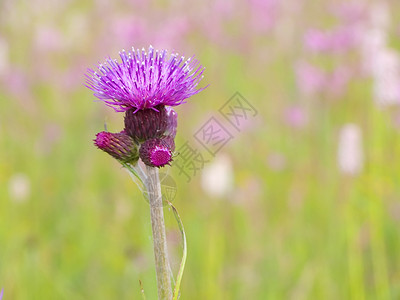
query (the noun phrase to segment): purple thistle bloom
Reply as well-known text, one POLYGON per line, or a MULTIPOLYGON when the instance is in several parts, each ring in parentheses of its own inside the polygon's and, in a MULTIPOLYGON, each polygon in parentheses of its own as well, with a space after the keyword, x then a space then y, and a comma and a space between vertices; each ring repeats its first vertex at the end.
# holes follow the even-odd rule
POLYGON ((185 99, 199 92, 205 88, 196 89, 200 81, 203 77, 204 68, 192 57, 185 61, 184 57, 180 57, 176 54, 167 55, 167 50, 157 51, 151 45, 147 53, 144 48, 141 50, 132 48, 132 51, 124 51, 120 52, 121 62, 108 58, 104 64, 100 64, 97 71, 88 68, 87 81, 87 87, 94 91, 94 95, 118 112, 124 112, 133 108, 134 113, 140 110, 148 108, 153 109, 158 105, 175 106, 184 103, 185 99))

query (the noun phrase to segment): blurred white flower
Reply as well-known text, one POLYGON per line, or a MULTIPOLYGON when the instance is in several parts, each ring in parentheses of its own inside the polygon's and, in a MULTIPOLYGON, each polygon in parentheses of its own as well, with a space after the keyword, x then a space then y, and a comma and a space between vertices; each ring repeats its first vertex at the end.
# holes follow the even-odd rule
POLYGON ((381 51, 387 47, 387 43, 388 39, 387 32, 381 29, 375 28, 370 28, 364 30, 362 34, 361 43, 361 52, 363 63, 363 70, 368 73, 372 73, 376 67, 375 56, 381 51))
POLYGON ((400 104, 400 56, 396 51, 392 50, 388 47, 388 28, 390 24, 390 12, 386 3, 380 2, 371 6, 369 11, 370 19, 369 23, 363 31, 361 42, 361 50, 363 69, 368 75, 372 76, 373 82, 373 95, 375 103, 380 106, 396 104, 400 104))
POLYGON ((228 155, 223 154, 219 154, 210 164, 205 167, 201 174, 201 185, 203 189, 208 195, 216 197, 221 197, 225 196, 232 190, 233 186, 233 169, 231 160, 228 155))
POLYGON ((385 105, 400 104, 400 57, 398 53, 392 50, 388 49, 383 49, 376 54, 375 63, 375 67, 373 71, 373 76, 374 80, 373 87, 373 93, 375 102, 380 106, 385 105))
POLYGON ((11 200, 18 203, 22 203, 26 201, 29 197, 31 192, 31 185, 30 180, 27 175, 26 175, 22 173, 17 173, 12 176, 9 181, 8 185, 9 195, 11 200))
POLYGON ((6 73, 8 68, 9 60, 9 48, 8 44, 4 38, 0 37, 0 77, 6 73))
POLYGON ((370 11, 370 17, 373 27, 385 29, 388 29, 390 25, 390 13, 389 9, 388 4, 383 1, 379 1, 377 2, 372 4, 370 11))
POLYGON ((346 124, 341 128, 339 133, 338 154, 338 163, 340 171, 345 174, 352 175, 356 175, 362 172, 364 162, 364 158, 362 138, 362 133, 361 129, 358 125, 354 124, 346 124))

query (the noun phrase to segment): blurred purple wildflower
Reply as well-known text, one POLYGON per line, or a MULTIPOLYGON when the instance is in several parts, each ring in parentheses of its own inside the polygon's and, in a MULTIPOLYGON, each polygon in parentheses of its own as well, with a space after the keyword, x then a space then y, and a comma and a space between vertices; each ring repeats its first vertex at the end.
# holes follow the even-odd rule
POLYGON ((366 6, 364 3, 357 1, 353 1, 355 2, 335 3, 331 6, 330 10, 340 21, 345 23, 348 24, 354 24, 360 21, 365 20, 366 16, 366 6))
POLYGON ((320 93, 325 90, 326 82, 326 75, 324 71, 317 67, 305 61, 300 61, 295 65, 295 69, 297 85, 303 94, 310 96, 320 93))
POLYGON ((65 47, 63 44, 64 41, 62 35, 56 28, 49 26, 38 26, 36 30, 34 37, 34 46, 37 51, 41 53, 46 53, 46 54, 59 51, 65 47))
POLYGON ((149 108, 153 109, 159 105, 176 106, 183 103, 185 99, 199 92, 206 87, 197 89, 198 84, 203 77, 204 68, 192 57, 186 60, 183 56, 179 58, 178 54, 171 54, 169 57, 166 50, 159 51, 150 46, 147 54, 144 48, 140 50, 132 48, 132 52, 123 50, 120 54, 122 62, 108 58, 104 64, 100 64, 97 71, 90 69, 86 75, 87 79, 87 87, 94 91, 94 95, 118 112, 124 112, 133 108, 135 112, 139 110, 149 108))
POLYGON ((284 119, 286 124, 293 128, 300 129, 298 128, 303 128, 306 124, 308 120, 307 121, 307 116, 305 112, 302 107, 298 106, 290 106, 285 109, 284 114, 284 119))
POLYGON ((146 36, 146 29, 147 25, 144 19, 137 16, 130 16, 132 15, 126 17, 122 16, 114 19, 109 28, 110 32, 105 33, 108 34, 112 34, 116 40, 116 43, 125 43, 133 41, 143 40, 143 37, 146 36))
POLYGON ((352 70, 346 66, 340 66, 330 72, 322 69, 318 66, 313 65, 305 61, 301 61, 295 66, 295 70, 297 85, 302 93, 307 96, 314 96, 323 93, 327 93, 335 97, 341 97, 347 89, 351 79, 354 77, 352 70))
POLYGON ((329 79, 329 84, 327 87, 329 92, 333 95, 338 97, 344 94, 347 89, 351 79, 353 75, 351 69, 347 67, 343 66, 340 66, 331 72, 329 79))
POLYGON ((305 48, 314 52, 323 52, 328 51, 329 47, 330 47, 328 39, 326 32, 323 31, 318 29, 310 29, 305 33, 303 42, 305 48))
POLYGON ((2 299, 3 295, 3 288, 0 293, 0 300, 2 299))
POLYGON ((247 0, 250 8, 250 16, 249 20, 253 30, 257 32, 266 32, 273 28, 275 24, 278 17, 279 6, 280 2, 277 0, 247 0))
POLYGON ((351 26, 341 26, 341 27, 328 31, 317 29, 310 29, 305 33, 304 38, 304 45, 305 49, 309 50, 316 53, 342 53, 347 51, 355 47, 359 42, 359 31, 351 26))

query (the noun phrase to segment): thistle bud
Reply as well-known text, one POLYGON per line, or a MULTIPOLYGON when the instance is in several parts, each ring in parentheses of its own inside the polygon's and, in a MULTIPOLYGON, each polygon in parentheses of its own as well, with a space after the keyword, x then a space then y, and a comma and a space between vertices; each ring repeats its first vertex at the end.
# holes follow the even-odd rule
POLYGON ((167 126, 164 136, 169 136, 167 137, 175 138, 177 129, 177 114, 173 108, 171 107, 166 107, 167 119, 167 126))
POLYGON ((168 117, 166 108, 162 105, 155 107, 155 109, 144 109, 136 111, 135 109, 131 109, 126 111, 124 120, 125 124, 125 129, 126 133, 130 136, 137 142, 143 142, 150 139, 159 138, 163 136, 167 128, 168 122, 168 117))
POLYGON ((104 151, 112 156, 118 160, 127 163, 136 163, 139 158, 138 148, 136 144, 132 138, 123 132, 117 133, 112 133, 103 131, 97 134, 94 143, 98 148, 104 151))
POLYGON ((162 167, 168 164, 172 161, 172 153, 175 149, 174 139, 171 137, 164 137, 162 138, 151 139, 144 142, 141 146, 139 152, 140 157, 145 164, 152 167, 162 167))

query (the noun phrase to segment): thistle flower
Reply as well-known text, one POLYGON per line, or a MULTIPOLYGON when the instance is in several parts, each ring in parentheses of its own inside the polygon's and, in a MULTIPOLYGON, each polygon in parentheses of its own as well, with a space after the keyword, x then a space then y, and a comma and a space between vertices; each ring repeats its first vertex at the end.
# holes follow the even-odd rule
MULTIPOLYGON (((175 145, 174 141, 177 125, 177 113, 169 106, 176 106, 183 103, 185 99, 199 92, 205 88, 195 89, 202 78, 204 68, 193 58, 184 61, 184 57, 178 58, 178 54, 172 54, 168 59, 166 50, 156 51, 150 46, 148 53, 143 49, 120 53, 121 63, 111 59, 106 60, 106 64, 100 64, 97 72, 90 69, 87 78, 87 87, 94 91, 94 95, 118 112, 125 112, 125 129, 119 133, 99 132, 94 142, 97 147, 119 160, 132 176, 136 176, 146 188, 149 201, 155 259, 158 294, 160 299, 172 299, 173 295, 171 287, 170 268, 168 259, 167 246, 160 185, 159 174, 157 169, 168 164, 172 161, 175 145), (137 163, 139 156, 146 165, 145 171, 137 163), (129 165, 123 163, 134 163, 129 165)), ((174 290, 174 295, 178 296, 180 280, 185 261, 184 256, 174 290)), ((179 224, 186 248, 185 234, 179 216, 175 214, 179 220, 179 224)))
POLYGON ((104 151, 120 161, 128 163, 136 163, 139 157, 137 145, 135 144, 134 140, 123 131, 119 133, 112 133, 103 131, 97 134, 94 143, 98 148, 104 151))
POLYGON ((162 167, 168 164, 172 161, 173 152, 175 149, 175 145, 173 137, 162 137, 164 138, 159 138, 148 140, 143 143, 140 148, 139 154, 142 161, 147 165, 153 167, 162 167))
POLYGON ((132 109, 135 114, 138 110, 148 109, 156 109, 156 107, 161 105, 174 106, 184 103, 185 99, 199 92, 205 88, 196 89, 198 84, 203 77, 204 68, 192 57, 185 61, 184 57, 178 57, 178 54, 173 54, 168 57, 166 50, 159 51, 150 46, 147 53, 144 48, 140 50, 132 48, 132 51, 127 52, 124 50, 120 52, 121 62, 108 58, 105 63, 98 66, 98 72, 89 68, 87 76, 87 87, 94 91, 94 95, 118 112, 124 112, 132 109))

